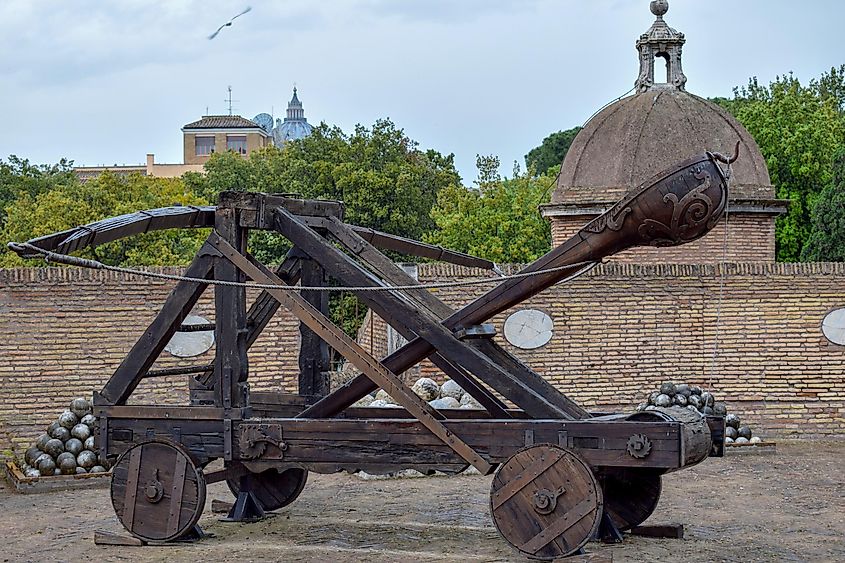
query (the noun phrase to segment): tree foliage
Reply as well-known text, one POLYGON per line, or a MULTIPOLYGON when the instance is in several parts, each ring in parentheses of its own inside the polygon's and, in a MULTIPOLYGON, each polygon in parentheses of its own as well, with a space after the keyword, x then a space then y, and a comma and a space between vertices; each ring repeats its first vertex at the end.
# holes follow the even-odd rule
POLYGON ((431 214, 438 228, 425 237, 430 242, 475 255, 500 263, 523 263, 533 261, 550 249, 551 236, 549 223, 539 214, 538 206, 548 202, 554 187, 555 176, 547 174, 536 176, 530 172, 521 174, 516 171, 513 178, 499 178, 497 171, 500 163, 496 157, 477 157, 479 171, 479 180, 475 189, 470 189, 457 185, 452 185, 441 191, 431 214))
MULTIPOLYGON (((202 205, 208 203, 193 193, 182 180, 148 177, 135 174, 123 178, 107 172, 83 184, 73 177, 52 184, 50 188, 34 193, 21 192, 16 200, 7 207, 8 217, 0 235, 3 241, 21 241, 71 228, 105 218, 146 209, 175 205, 202 205)), ((82 251, 78 255, 95 259, 111 265, 164 265, 189 263, 207 234, 206 230, 185 229, 152 232, 112 242, 82 251)), ((6 252, 0 256, 0 265, 7 266, 25 265, 24 261, 12 252, 6 252)))
POLYGON ((532 149, 525 156, 526 168, 535 170, 539 173, 549 173, 550 169, 554 169, 553 175, 556 175, 576 135, 581 131, 582 127, 576 127, 553 133, 546 137, 539 146, 532 149))
MULTIPOLYGON (((253 153, 247 160, 233 153, 219 153, 212 155, 205 167, 206 177, 194 176, 186 178, 187 183, 214 202, 219 192, 226 190, 261 191, 271 193, 294 193, 309 198, 342 200, 345 205, 345 221, 418 240, 435 226, 429 214, 439 191, 451 184, 460 184, 460 178, 454 166, 453 155, 444 156, 433 150, 423 151, 388 119, 377 121, 370 129, 357 125, 351 134, 322 123, 306 138, 287 143, 283 149, 268 147, 253 153)), ((272 235, 259 235, 250 242, 257 257, 267 260, 278 259, 285 245, 272 235)))
POLYGON ((64 159, 53 165, 33 165, 26 159, 22 159, 14 155, 9 155, 8 162, 0 159, 0 229, 3 225, 7 214, 7 209, 14 201, 23 196, 35 197, 58 186, 66 186, 70 184, 75 184, 77 180, 72 171, 72 162, 64 159))
POLYGON ((788 213, 778 218, 776 232, 777 257, 779 261, 798 261, 810 236, 813 208, 820 199, 822 192, 833 180, 833 157, 845 144, 845 65, 803 85, 793 75, 779 77, 768 86, 761 86, 756 79, 751 79, 746 87, 734 90, 734 98, 716 100, 732 112, 754 137, 761 150, 778 197, 791 200, 788 213))
POLYGON ((833 181, 820 192, 818 200, 813 209, 810 236, 802 250, 801 258, 805 261, 832 261, 845 262, 845 150, 841 150, 836 157, 834 165, 833 181))

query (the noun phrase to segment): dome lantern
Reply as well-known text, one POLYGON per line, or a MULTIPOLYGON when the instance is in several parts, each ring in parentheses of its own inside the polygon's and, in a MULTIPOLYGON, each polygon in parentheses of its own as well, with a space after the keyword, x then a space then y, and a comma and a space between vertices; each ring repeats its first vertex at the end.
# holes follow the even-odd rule
POLYGON ((586 223, 609 208, 625 194, 669 166, 705 151, 732 153, 736 142, 740 141, 740 159, 733 165, 728 210, 731 228, 720 222, 713 233, 683 247, 656 250, 642 247, 620 253, 613 260, 634 262, 706 263, 725 259, 736 261, 775 261, 774 218, 786 211, 788 201, 777 199, 761 152, 753 138, 737 120, 721 106, 686 91, 686 78, 681 69, 681 50, 686 40, 683 34, 669 27, 663 19, 668 9, 668 0, 653 0, 650 6, 656 19, 648 31, 640 36, 636 43, 640 61, 640 72, 633 94, 620 99, 599 110, 575 137, 564 159, 550 203, 541 207, 542 214, 551 220, 553 245, 560 245, 586 223), (667 60, 667 83, 654 83, 654 63, 656 56, 667 60))
POLYGON ((655 84, 655 59, 659 57, 665 59, 667 71, 667 84, 680 90, 684 91, 687 79, 682 70, 681 59, 683 46, 685 42, 684 34, 672 28, 663 20, 663 16, 668 10, 668 0, 653 0, 650 4, 651 11, 657 18, 648 31, 640 36, 636 43, 640 61, 640 72, 635 84, 636 91, 641 93, 662 85, 655 84))

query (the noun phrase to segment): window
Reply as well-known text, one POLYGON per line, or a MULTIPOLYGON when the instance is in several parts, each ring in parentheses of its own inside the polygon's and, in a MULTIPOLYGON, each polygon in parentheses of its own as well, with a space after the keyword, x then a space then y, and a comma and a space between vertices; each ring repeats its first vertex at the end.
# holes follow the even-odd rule
POLYGON ((195 138, 196 156, 207 156, 215 152, 215 138, 212 136, 207 136, 203 137, 197 136, 195 138))
POLYGON ((247 155, 247 139, 245 135, 227 135, 227 149, 238 153, 242 155, 247 155))

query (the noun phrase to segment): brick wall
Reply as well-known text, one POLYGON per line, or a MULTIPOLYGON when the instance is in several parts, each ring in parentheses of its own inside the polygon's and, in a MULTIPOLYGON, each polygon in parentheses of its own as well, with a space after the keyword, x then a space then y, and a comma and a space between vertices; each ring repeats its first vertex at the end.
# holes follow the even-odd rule
MULTIPOLYGON (((514 350, 517 355, 586 407, 604 409, 630 408, 663 379, 681 380, 710 387, 765 435, 845 436, 845 347, 830 345, 819 331, 822 318, 829 309, 845 306, 845 264, 731 264, 724 268, 724 293, 719 307, 721 267, 715 265, 645 264, 605 264, 567 285, 552 288, 521 306, 544 309, 555 320, 554 336, 548 345, 532 352, 514 350), (717 363, 713 368, 714 349, 718 343, 717 363)), ((0 269, 0 449, 27 444, 77 396, 89 396, 101 387, 159 309, 173 283, 104 272, 66 268, 0 269)), ((292 317, 280 310, 250 352, 252 389, 293 389, 297 371, 298 325, 292 317)), ((135 402, 178 403, 185 401, 187 376, 144 381, 135 402)), ((478 270, 435 264, 419 267, 420 281, 457 279, 486 274, 478 270)), ((386 346, 383 323, 376 318, 361 329, 365 350, 371 347, 366 332, 371 325, 376 336, 371 345, 378 356, 386 346)), ((483 288, 439 289, 434 293, 454 306, 469 300, 483 288)), ((199 358, 178 361, 165 353, 156 367, 210 362, 213 350, 199 358)), ((211 290, 194 310, 212 321, 211 290)), ((506 313, 492 320, 500 334, 506 313)), ((434 374, 433 367, 423 363, 425 373, 434 374)))
MULTIPOLYGON (((835 307, 845 307, 845 264, 729 264, 725 266, 668 264, 641 265, 616 263, 603 265, 568 285, 555 287, 493 319, 499 341, 579 403, 600 410, 631 409, 665 379, 701 385, 711 389, 764 436, 845 436, 845 347, 832 345, 822 336, 820 325, 824 314, 835 307), (501 337, 505 317, 520 308, 537 308, 549 314, 555 323, 554 336, 546 346, 532 351, 515 349, 501 337), (723 272, 724 288, 719 306, 720 286, 723 272)), ((422 265, 419 270, 420 282, 482 276, 484 272, 447 265, 422 265)), ((455 307, 483 292, 483 288, 436 289, 435 294, 455 307)), ((424 375, 442 377, 428 361, 421 365, 424 375)), ((386 329, 378 317, 372 324, 377 333, 386 329)))
MULTIPOLYGON (((19 447, 38 435, 78 396, 90 397, 94 391, 100 389, 159 310, 175 282, 146 279, 107 272, 69 268, 0 269, 0 426, 0 451, 15 442, 19 447)), ((292 316, 280 310, 250 350, 252 389, 277 389, 292 385, 296 378, 299 334, 298 324, 292 316)), ((187 400, 187 375, 144 380, 129 403, 137 404, 184 404, 187 400)), ((155 368, 211 363, 214 347, 201 357, 179 360, 164 351, 155 368)), ((213 322, 213 289, 209 289, 193 310, 213 322)), ((179 268, 150 268, 155 271, 181 273, 179 268)))
MULTIPOLYGON (((773 217, 757 214, 742 214, 738 213, 730 216, 728 222, 720 221, 709 234, 698 240, 676 247, 667 248, 637 247, 613 256, 610 260, 616 262, 639 263, 685 263, 690 264, 709 263, 721 261, 742 262, 775 262, 775 222, 773 217), (724 252, 726 223, 728 232, 728 250, 724 252)), ((551 218, 553 245, 560 245, 572 236, 594 217, 590 216, 565 216, 551 218)))

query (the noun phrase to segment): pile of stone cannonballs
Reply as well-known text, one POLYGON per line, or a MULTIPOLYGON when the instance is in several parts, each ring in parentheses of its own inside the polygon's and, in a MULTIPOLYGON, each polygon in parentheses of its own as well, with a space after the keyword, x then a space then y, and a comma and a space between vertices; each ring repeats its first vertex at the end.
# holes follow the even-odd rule
MULTIPOLYGON (((433 407, 437 409, 481 409, 482 407, 471 395, 467 393, 454 381, 450 379, 444 382, 442 386, 437 384, 434 380, 426 377, 421 377, 413 384, 412 389, 419 397, 426 401, 433 407)), ((396 408, 401 406, 384 390, 380 390, 374 395, 367 395, 355 404, 356 407, 369 407, 396 408)))
POLYGON ((761 438, 752 436, 752 432, 749 426, 740 426, 740 418, 735 414, 728 414, 726 404, 715 400, 714 395, 698 386, 668 382, 663 382, 659 389, 651 393, 646 402, 638 404, 637 411, 650 410, 660 407, 681 406, 703 415, 715 415, 725 417, 726 428, 725 435, 725 444, 761 443, 761 438))
POLYGON ((25 452, 22 467, 25 477, 38 477, 92 473, 105 473, 109 468, 108 460, 103 456, 98 456, 95 444, 94 432, 96 421, 90 402, 83 398, 76 398, 70 403, 70 407, 61 414, 56 421, 49 425, 45 433, 36 440, 34 445, 25 452))

